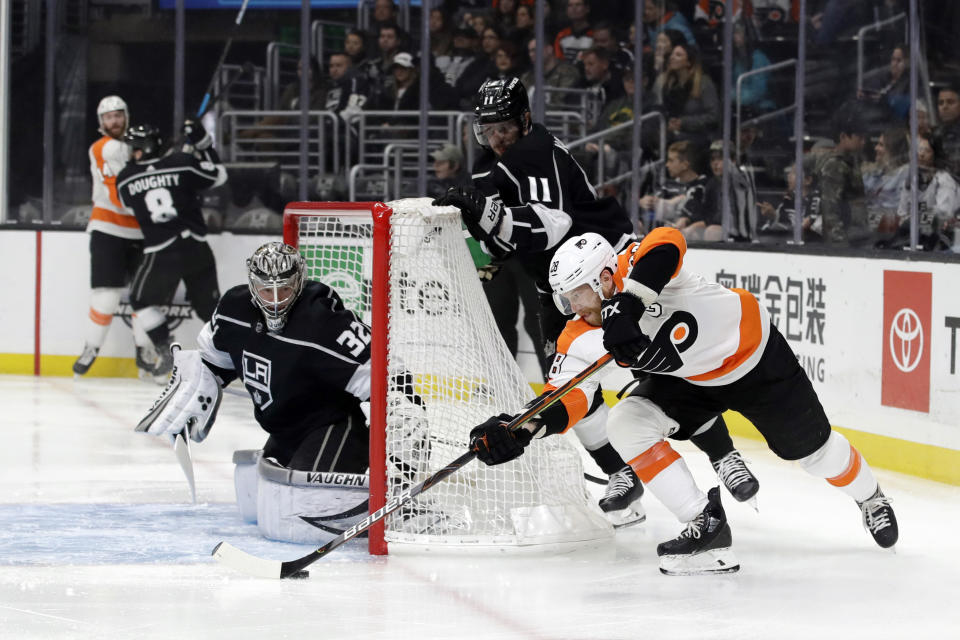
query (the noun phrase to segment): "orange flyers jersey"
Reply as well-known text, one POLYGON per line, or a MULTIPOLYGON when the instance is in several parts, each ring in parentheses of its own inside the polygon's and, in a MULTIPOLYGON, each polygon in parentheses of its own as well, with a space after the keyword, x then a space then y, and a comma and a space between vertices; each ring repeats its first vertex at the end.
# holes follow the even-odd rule
POLYGON ((677 229, 657 228, 645 237, 642 242, 630 244, 618 257, 618 272, 613 276, 618 290, 623 292, 625 280, 639 260, 652 249, 663 244, 674 244, 680 251, 680 259, 675 271, 654 302, 648 305, 640 321, 641 331, 651 340, 651 344, 640 358, 638 368, 648 372, 682 377, 695 385, 716 386, 734 382, 750 371, 759 360, 769 338, 770 322, 766 309, 746 290, 726 287, 706 280, 683 266, 686 244, 683 236, 677 229))
POLYGON ((143 235, 132 211, 127 211, 120 202, 116 187, 116 177, 128 162, 130 151, 128 145, 109 136, 104 136, 91 145, 88 153, 90 162, 93 185, 93 207, 90 220, 87 226, 87 231, 95 230, 112 235, 130 239, 142 239, 143 235))
MULTIPOLYGON (((556 352, 549 374, 549 380, 543 391, 550 391, 563 385, 607 352, 603 345, 603 329, 591 325, 581 318, 577 317, 573 320, 568 321, 557 341, 556 352)), ((586 380, 560 400, 567 410, 568 420, 567 428, 573 426, 589 412, 596 397, 599 382, 595 376, 586 380)))

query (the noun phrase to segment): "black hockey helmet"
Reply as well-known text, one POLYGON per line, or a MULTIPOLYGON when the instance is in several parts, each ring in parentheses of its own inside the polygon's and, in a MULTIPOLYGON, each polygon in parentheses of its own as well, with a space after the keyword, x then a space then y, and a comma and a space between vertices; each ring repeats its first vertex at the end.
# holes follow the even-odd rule
POLYGON ((481 132, 482 125, 510 121, 516 121, 519 127, 521 137, 525 132, 527 123, 525 114, 530 112, 529 100, 526 89, 517 77, 505 78, 485 81, 478 91, 477 98, 477 103, 474 110, 474 132, 478 142, 483 146, 488 146, 487 142, 481 132))
POLYGON ((124 140, 132 149, 142 151, 142 156, 140 160, 151 159, 159 156, 161 152, 162 140, 158 129, 152 125, 146 124, 134 126, 129 128, 124 135, 124 140))

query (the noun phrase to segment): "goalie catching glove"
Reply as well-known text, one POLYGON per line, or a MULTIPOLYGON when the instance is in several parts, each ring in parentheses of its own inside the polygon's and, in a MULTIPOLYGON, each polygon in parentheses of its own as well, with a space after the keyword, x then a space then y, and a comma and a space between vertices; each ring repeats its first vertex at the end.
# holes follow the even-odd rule
POLYGON ((182 350, 178 343, 171 346, 174 362, 170 381, 147 414, 138 424, 135 430, 157 436, 174 436, 185 429, 192 440, 199 443, 205 439, 214 422, 222 397, 222 390, 216 377, 203 362, 198 350, 182 350))
POLYGON ((515 417, 509 414, 502 413, 497 416, 493 416, 483 423, 473 428, 470 433, 470 449, 476 453, 479 460, 488 465, 496 465, 511 461, 523 454, 525 448, 533 438, 533 434, 523 427, 513 430, 507 428, 507 424, 515 417))
POLYGON ((621 293, 603 301, 601 309, 604 348, 613 356, 620 367, 632 367, 651 343, 650 339, 640 330, 639 323, 645 309, 643 302, 632 294, 621 293))

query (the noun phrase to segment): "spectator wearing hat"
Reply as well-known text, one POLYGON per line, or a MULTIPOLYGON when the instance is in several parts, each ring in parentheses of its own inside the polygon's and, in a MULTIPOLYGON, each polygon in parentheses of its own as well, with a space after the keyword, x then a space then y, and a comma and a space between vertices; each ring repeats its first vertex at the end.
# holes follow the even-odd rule
POLYGON ((456 145, 446 144, 440 149, 433 151, 430 155, 433 160, 434 177, 427 182, 427 197, 437 198, 445 194, 450 187, 467 186, 472 185, 472 179, 464 166, 464 157, 462 152, 456 145))
MULTIPOLYGON (((705 201, 707 206, 700 211, 700 218, 692 220, 684 231, 687 238, 691 240, 720 241, 726 239, 740 241, 749 241, 756 237, 757 219, 756 188, 753 181, 751 172, 741 170, 729 159, 724 163, 723 148, 723 140, 713 140, 710 146, 710 166, 711 174, 706 189, 705 201), (729 190, 731 221, 725 237, 723 233, 723 215, 722 198, 723 175, 726 170, 730 173, 729 190)), ((734 155, 733 145, 730 145, 730 157, 734 155)))
POLYGON ((419 109, 419 74, 412 54, 408 52, 399 52, 393 58, 391 69, 393 80, 392 86, 388 87, 383 100, 379 108, 383 110, 406 111, 419 109))

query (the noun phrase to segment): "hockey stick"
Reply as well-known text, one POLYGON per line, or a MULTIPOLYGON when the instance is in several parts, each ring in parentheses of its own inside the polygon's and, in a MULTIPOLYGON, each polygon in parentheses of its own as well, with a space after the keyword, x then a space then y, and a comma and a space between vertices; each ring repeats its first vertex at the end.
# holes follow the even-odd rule
MULTIPOLYGON (((321 547, 300 558, 289 561, 270 560, 251 555, 225 542, 220 542, 211 553, 218 561, 237 570, 254 576, 270 578, 306 577, 305 568, 364 531, 391 513, 399 509, 421 493, 429 489, 457 471, 476 457, 476 453, 470 450, 448 464, 422 482, 391 498, 384 506, 321 547)), ((506 428, 516 429, 557 402, 564 396, 611 361, 612 355, 605 354, 566 383, 528 408, 509 423, 506 428)))
POLYGON ((196 496, 195 481, 188 439, 184 430, 178 433, 173 436, 173 449, 179 464, 187 480, 190 490, 193 504, 197 503, 196 496))
POLYGON ((249 0, 243 0, 241 7, 235 20, 235 23, 222 51, 213 73, 205 94, 196 113, 197 118, 201 117, 207 111, 217 76, 227 56, 232 45, 233 38, 237 33, 243 19, 249 0))

